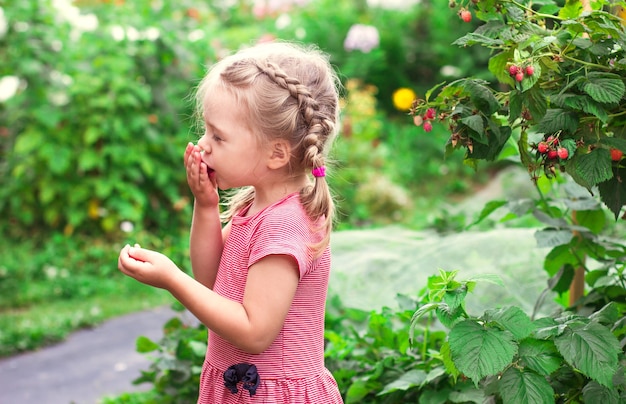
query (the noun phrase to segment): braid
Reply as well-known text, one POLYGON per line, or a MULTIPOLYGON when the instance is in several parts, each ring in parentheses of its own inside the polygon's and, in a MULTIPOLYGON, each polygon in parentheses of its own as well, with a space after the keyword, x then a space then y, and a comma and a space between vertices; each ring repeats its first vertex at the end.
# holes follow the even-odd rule
POLYGON ((267 76, 280 86, 286 89, 293 98, 297 100, 299 109, 304 119, 304 126, 308 128, 308 132, 302 142, 304 153, 303 158, 304 166, 312 168, 324 166, 324 159, 323 155, 325 139, 333 132, 334 124, 320 113, 320 108, 318 103, 312 96, 310 90, 297 79, 289 76, 286 72, 273 62, 268 62, 265 66, 257 64, 259 71, 267 76))

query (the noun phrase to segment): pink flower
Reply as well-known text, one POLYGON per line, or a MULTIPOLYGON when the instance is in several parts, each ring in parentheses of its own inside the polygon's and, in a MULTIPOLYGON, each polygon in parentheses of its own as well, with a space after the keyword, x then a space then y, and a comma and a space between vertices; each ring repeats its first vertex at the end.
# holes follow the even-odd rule
POLYGON ((354 24, 350 29, 344 41, 344 49, 348 51, 359 50, 365 53, 369 53, 373 49, 379 46, 380 40, 379 32, 376 27, 370 25, 354 24))

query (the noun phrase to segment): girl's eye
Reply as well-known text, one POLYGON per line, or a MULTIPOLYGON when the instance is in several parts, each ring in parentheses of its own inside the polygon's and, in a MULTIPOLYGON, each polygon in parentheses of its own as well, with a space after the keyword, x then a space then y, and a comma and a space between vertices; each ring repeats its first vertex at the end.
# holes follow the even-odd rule
POLYGON ((220 137, 214 134, 212 136, 213 140, 217 142, 221 142, 223 140, 220 137))

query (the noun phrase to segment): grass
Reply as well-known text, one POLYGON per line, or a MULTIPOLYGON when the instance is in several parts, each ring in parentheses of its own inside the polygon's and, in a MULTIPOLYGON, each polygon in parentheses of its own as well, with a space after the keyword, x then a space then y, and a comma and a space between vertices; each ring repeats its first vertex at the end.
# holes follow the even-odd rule
POLYGON ((119 293, 115 294, 106 293, 102 294, 96 294, 78 299, 52 300, 43 304, 38 304, 23 308, 7 308, 0 311, 0 356, 12 355, 20 352, 33 350, 62 341, 72 332, 81 328, 93 327, 108 319, 134 312, 172 303, 173 299, 167 292, 140 284, 132 279, 120 281, 119 293))

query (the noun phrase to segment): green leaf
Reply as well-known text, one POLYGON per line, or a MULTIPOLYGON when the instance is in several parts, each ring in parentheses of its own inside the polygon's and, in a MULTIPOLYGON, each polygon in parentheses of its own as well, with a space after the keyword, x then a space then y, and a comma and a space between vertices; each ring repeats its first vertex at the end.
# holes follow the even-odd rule
POLYGON ((594 381, 591 381, 582 389, 583 399, 585 403, 617 404, 624 403, 620 399, 619 394, 616 389, 610 389, 606 387, 601 385, 594 381))
POLYGON ((600 143, 606 145, 611 148, 615 148, 620 150, 625 153, 626 153, 626 139, 619 138, 613 137, 604 137, 600 139, 600 143))
POLYGON ((456 311, 460 307, 462 307, 466 296, 468 292, 468 289, 466 285, 462 285, 458 287, 448 291, 444 294, 443 301, 449 306, 451 311, 456 311))
MULTIPOLYGON (((483 120, 482 116, 478 115, 470 115, 470 116, 462 118, 460 121, 474 131, 482 135, 484 132, 484 127, 483 120)), ((484 139, 481 135, 480 140, 484 139)), ((482 142, 486 143, 486 139, 482 142)))
POLYGON ((493 200, 486 203, 483 208, 478 217, 475 221, 471 223, 467 226, 468 228, 475 225, 479 223, 488 216, 499 208, 507 204, 507 201, 503 200, 493 200))
POLYGON ((475 105, 476 108, 486 116, 492 115, 492 114, 500 109, 500 104, 494 95, 491 89, 478 80, 467 80, 465 83, 465 88, 469 93, 471 102, 475 105))
POLYGON ((485 273, 480 274, 476 274, 469 277, 464 281, 469 282, 474 282, 472 283, 481 282, 485 282, 493 284, 504 287, 504 283, 499 275, 495 274, 485 273))
POLYGON ((426 379, 427 373, 420 369, 412 369, 402 375, 392 382, 384 386, 384 388, 377 394, 378 396, 387 394, 394 391, 399 390, 405 391, 411 388, 421 386, 426 379))
POLYGON ((440 349, 440 355, 446 371, 452 376, 455 381, 459 377, 460 373, 452 359, 452 354, 450 350, 450 346, 448 341, 444 341, 440 349))
POLYGON ((547 247, 553 247, 569 243, 573 237, 573 233, 569 230, 564 230, 546 229, 535 232, 534 236, 537 242, 537 246, 540 248, 547 247))
POLYGON ((500 53, 490 58, 488 64, 488 68, 491 73, 496 77, 499 82, 511 85, 511 87, 514 83, 508 71, 507 66, 512 57, 513 51, 509 50, 500 53))
POLYGON ((587 324, 576 323, 568 324, 563 333, 555 338, 555 344, 560 353, 569 364, 597 382, 609 388, 613 386, 612 379, 617 370, 618 354, 621 350, 618 340, 607 327, 595 322, 591 322, 587 324))
POLYGON ((533 372, 518 369, 514 367, 510 367, 502 376, 499 383, 499 391, 504 403, 511 404, 544 403, 554 403, 554 391, 551 386, 544 377, 533 372))
POLYGON ((575 112, 563 110, 564 109, 548 109, 537 126, 536 131, 542 133, 554 133, 562 131, 572 134, 575 133, 578 128, 579 119, 575 112))
POLYGON ((517 340, 522 340, 531 334, 536 328, 526 313, 524 313, 519 307, 512 306, 504 308, 487 310, 484 316, 485 321, 490 322, 496 322, 501 325, 504 329, 510 331, 517 340))
POLYGON ((456 324, 451 330, 448 337, 453 360, 457 368, 477 385, 483 377, 499 373, 509 365, 517 351, 517 346, 510 332, 484 326, 472 320, 465 320, 456 324))
POLYGON ((520 343, 518 355, 525 365, 528 368, 541 375, 548 376, 561 366, 563 360, 552 341, 531 339, 529 338, 524 340, 520 343))
POLYGON ((589 317, 592 321, 596 321, 601 324, 612 327, 620 318, 620 312, 616 303, 610 302, 599 310, 595 312, 589 317))
POLYGON ((613 176, 610 154, 609 150, 602 148, 595 148, 588 153, 580 156, 575 162, 576 166, 575 171, 582 179, 592 186, 611 179, 613 176))
POLYGON ((580 83, 581 90, 588 94, 590 96, 596 101, 608 104, 615 104, 619 103, 625 93, 626 89, 621 77, 615 74, 598 72, 591 72, 587 75, 586 79, 580 83))
POLYGON ((159 345, 148 338, 144 336, 139 336, 136 341, 136 348, 137 352, 141 353, 145 353, 152 352, 159 349, 160 347, 159 345))
POLYGON ((618 219, 623 206, 626 204, 626 168, 616 168, 614 172, 614 176, 608 180, 598 184, 598 188, 601 199, 605 205, 609 208, 614 215, 615 220, 618 219))
POLYGON ((203 358, 206 354, 207 347, 207 343, 202 341, 189 340, 189 346, 194 354, 195 356, 203 358))

